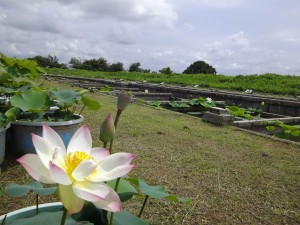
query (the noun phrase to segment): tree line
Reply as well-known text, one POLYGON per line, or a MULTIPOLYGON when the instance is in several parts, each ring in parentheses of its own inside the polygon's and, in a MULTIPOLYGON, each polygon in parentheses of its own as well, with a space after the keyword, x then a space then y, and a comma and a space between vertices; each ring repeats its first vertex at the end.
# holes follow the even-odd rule
MULTIPOLYGON (((74 58, 76 57, 71 58, 68 64, 60 63, 58 57, 49 55, 47 57, 41 56, 36 56, 32 58, 27 59, 34 60, 37 62, 39 66, 47 68, 52 68, 75 69, 80 69, 93 71, 116 72, 121 72, 125 71, 124 66, 122 62, 110 63, 103 57, 96 59, 88 59, 74 58)), ((195 61, 182 72, 184 74, 215 74, 217 73, 215 68, 203 61, 195 61)), ((151 73, 150 69, 145 69, 141 68, 141 62, 135 62, 131 63, 128 69, 129 72, 134 72, 151 73)), ((174 73, 170 67, 165 67, 158 71, 158 72, 162 74, 172 74, 174 73)), ((156 73, 154 70, 152 73, 156 73)))

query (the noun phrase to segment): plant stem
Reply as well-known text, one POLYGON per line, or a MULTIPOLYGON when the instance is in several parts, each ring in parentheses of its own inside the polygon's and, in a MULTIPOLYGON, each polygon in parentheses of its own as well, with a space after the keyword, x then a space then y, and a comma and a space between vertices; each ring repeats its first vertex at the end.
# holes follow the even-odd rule
POLYGON ((110 221, 109 225, 112 225, 113 219, 114 218, 114 214, 115 213, 111 212, 110 221))
POLYGON ((148 199, 149 195, 146 195, 141 209, 138 216, 140 219, 142 214, 148 199))
POLYGON ((80 116, 82 112, 85 107, 86 106, 83 106, 79 113, 80 116))
POLYGON ((63 213, 61 220, 61 221, 60 225, 64 225, 65 223, 66 218, 67 214, 67 212, 66 208, 64 208, 63 213))
POLYGON ((36 194, 36 214, 40 213, 39 212, 39 205, 38 198, 38 194, 36 194))
POLYGON ((102 210, 102 215, 101 213, 102 217, 101 220, 104 225, 107 225, 108 223, 107 215, 107 211, 106 210, 102 210))
MULTIPOLYGON (((117 178, 114 190, 115 190, 116 193, 119 185, 119 183, 121 178, 119 178, 121 177, 117 178)), ((110 221, 110 225, 112 225, 114 214, 115 213, 111 212, 110 221)))
POLYGON ((118 108, 117 112, 114 124, 115 128, 115 131, 117 129, 117 125, 119 121, 122 111, 123 110, 119 110, 118 108))
POLYGON ((117 192, 117 191, 119 184, 121 178, 119 178, 121 177, 117 178, 114 190, 117 192))
POLYGON ((110 142, 109 152, 111 156, 112 153, 113 143, 114 139, 113 138, 110 142))
POLYGON ((107 142, 104 142, 103 145, 104 148, 108 147, 107 146, 107 142))

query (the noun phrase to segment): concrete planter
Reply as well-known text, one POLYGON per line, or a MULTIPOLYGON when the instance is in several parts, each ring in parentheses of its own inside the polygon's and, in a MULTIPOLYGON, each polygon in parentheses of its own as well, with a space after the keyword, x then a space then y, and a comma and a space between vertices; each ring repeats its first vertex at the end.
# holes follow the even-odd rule
POLYGON ((42 122, 20 121, 16 121, 11 123, 9 146, 10 150, 22 155, 30 153, 36 153, 35 149, 32 143, 31 132, 37 135, 42 136, 42 127, 43 123, 47 124, 59 134, 63 141, 66 147, 67 146, 71 138, 80 126, 82 121, 84 120, 83 116, 79 115, 75 115, 75 119, 74 120, 58 122, 42 122))
POLYGON ((5 127, 7 128, 0 128, 0 166, 3 162, 5 157, 6 143, 6 131, 10 126, 10 124, 9 124, 5 127))

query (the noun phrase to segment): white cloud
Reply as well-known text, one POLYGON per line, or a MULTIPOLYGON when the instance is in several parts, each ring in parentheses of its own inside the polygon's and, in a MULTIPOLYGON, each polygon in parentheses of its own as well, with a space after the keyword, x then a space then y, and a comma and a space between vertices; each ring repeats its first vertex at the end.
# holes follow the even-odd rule
POLYGON ((124 62, 124 66, 128 65, 133 62, 141 62, 142 67, 157 71, 163 67, 170 66, 173 71, 181 72, 192 63, 197 60, 203 60, 217 68, 219 73, 233 75, 239 73, 245 74, 270 72, 300 74, 299 63, 299 54, 300 32, 299 28, 300 14, 296 11, 300 6, 300 1, 291 0, 271 2, 271 0, 264 1, 254 0, 184 0, 93 0, 28 0, 22 5, 19 0, 0 0, 0 51, 10 56, 25 57, 31 57, 37 55, 55 55, 64 62, 68 62, 71 57, 92 58, 104 57, 111 62, 124 62))
POLYGON ((238 6, 241 4, 242 4, 242 0, 212 0, 214 1, 210 0, 194 0, 197 2, 201 4, 206 5, 212 7, 227 7, 225 8, 238 6))
POLYGON ((190 23, 184 23, 183 25, 185 29, 192 31, 196 30, 195 29, 194 25, 190 23))
POLYGON ((158 58, 163 57, 170 56, 174 53, 170 50, 163 50, 165 51, 158 52, 154 52, 150 53, 150 57, 153 58, 158 58))
MULTIPOLYGON (((188 4, 191 3, 196 4, 200 6, 205 6, 215 8, 215 7, 220 8, 228 8, 240 6, 243 2, 242 0, 185 0, 184 3, 184 4, 188 4)), ((177 3, 182 3, 182 0, 169 0, 170 2, 177 3)))
POLYGON ((114 23, 107 35, 107 37, 108 41, 123 44, 133 44, 138 42, 140 38, 141 34, 140 27, 136 25, 128 23, 114 23))
POLYGON ((245 36, 243 31, 241 31, 239 32, 229 36, 230 39, 236 44, 242 46, 247 46, 249 45, 249 41, 245 36))

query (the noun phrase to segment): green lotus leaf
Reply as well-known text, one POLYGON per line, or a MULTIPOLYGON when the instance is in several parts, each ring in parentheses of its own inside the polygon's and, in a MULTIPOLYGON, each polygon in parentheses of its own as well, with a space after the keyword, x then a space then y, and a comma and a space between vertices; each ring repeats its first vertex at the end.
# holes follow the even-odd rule
POLYGON ((81 100, 84 105, 87 106, 89 110, 96 110, 100 108, 100 104, 96 101, 88 98, 86 97, 82 97, 82 99, 81 100))
MULTIPOLYGON (((138 195, 138 193, 133 185, 128 181, 123 178, 121 178, 119 182, 118 188, 117 192, 122 202, 126 201, 132 198, 134 194, 135 195, 138 195)), ((107 183, 110 187, 114 189, 116 184, 116 179, 114 180, 108 181, 107 183)))
POLYGON ((6 187, 5 188, 6 193, 13 197, 20 197, 25 196, 28 192, 32 190, 39 195, 47 195, 52 194, 56 191, 57 187, 53 187, 45 188, 40 182, 36 181, 32 181, 23 185, 15 184, 11 184, 6 187))
POLYGON ((50 96, 51 100, 57 100, 58 102, 58 107, 61 108, 67 108, 73 106, 78 103, 78 102, 82 97, 80 93, 76 91, 70 90, 54 90, 50 91, 50 96))
POLYGON ((116 225, 147 225, 149 224, 134 215, 124 210, 123 210, 120 212, 115 213, 113 223, 111 224, 116 225))
POLYGON ((186 198, 179 197, 175 195, 173 195, 166 193, 163 186, 154 186, 148 185, 143 179, 131 178, 126 179, 129 181, 136 186, 137 186, 140 191, 144 194, 156 199, 160 199, 165 198, 172 201, 178 201, 190 204, 190 200, 189 200, 186 198))
POLYGON ((9 121, 15 121, 17 116, 19 113, 20 109, 16 107, 13 107, 9 109, 5 112, 5 115, 9 121))
POLYGON ((21 109, 22 111, 27 112, 31 112, 36 113, 41 112, 49 108, 52 104, 51 100, 50 100, 48 95, 45 92, 33 90, 28 90, 24 92, 25 93, 14 95, 10 100, 12 105, 21 109))

